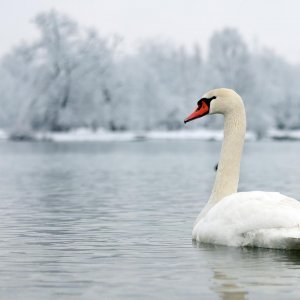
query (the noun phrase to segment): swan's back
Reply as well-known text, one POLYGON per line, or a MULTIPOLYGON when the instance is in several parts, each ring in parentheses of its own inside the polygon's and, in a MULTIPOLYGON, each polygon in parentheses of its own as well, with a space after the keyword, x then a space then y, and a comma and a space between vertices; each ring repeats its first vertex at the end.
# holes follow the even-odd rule
POLYGON ((195 224, 193 231, 193 239, 201 242, 219 244, 233 246, 248 246, 287 249, 300 249, 300 203, 296 200, 283 195, 279 193, 267 192, 244 192, 242 193, 236 193, 224 198, 208 211, 206 215, 195 224))

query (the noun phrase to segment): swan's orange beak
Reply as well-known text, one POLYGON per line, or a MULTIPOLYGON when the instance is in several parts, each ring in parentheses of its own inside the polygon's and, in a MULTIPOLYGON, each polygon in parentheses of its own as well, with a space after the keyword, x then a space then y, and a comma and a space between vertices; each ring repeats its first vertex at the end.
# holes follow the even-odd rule
POLYGON ((184 123, 186 123, 190 121, 194 120, 203 116, 209 113, 209 108, 205 101, 201 101, 201 106, 199 105, 195 111, 184 120, 184 123))

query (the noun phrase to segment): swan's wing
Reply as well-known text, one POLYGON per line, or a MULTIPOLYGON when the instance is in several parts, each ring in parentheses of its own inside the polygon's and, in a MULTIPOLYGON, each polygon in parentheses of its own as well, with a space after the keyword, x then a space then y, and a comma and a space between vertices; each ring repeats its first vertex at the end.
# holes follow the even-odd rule
MULTIPOLYGON (((259 233, 259 230, 285 230, 284 235, 287 237, 300 238, 300 203, 296 200, 283 195, 279 193, 261 192, 246 192, 233 194, 225 198, 215 205, 207 214, 207 215, 196 224, 193 230, 193 238, 199 241, 220 244, 238 246, 245 244, 245 240, 250 237, 250 233, 259 233), (294 229, 293 233, 297 232, 297 236, 291 235, 290 230, 294 229)), ((264 235, 270 235, 275 232, 264 232, 264 235)))

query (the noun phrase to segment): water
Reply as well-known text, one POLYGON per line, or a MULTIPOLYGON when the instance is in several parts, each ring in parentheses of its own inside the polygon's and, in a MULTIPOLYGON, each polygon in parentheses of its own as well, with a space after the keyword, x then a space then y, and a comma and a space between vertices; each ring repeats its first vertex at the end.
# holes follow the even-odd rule
MULTIPOLYGON (((220 142, 182 141, 149 141, 145 142, 103 143, 21 143, 1 142, 0 147, 0 242, 0 299, 220 299, 300 299, 300 253, 289 251, 246 249, 192 244, 191 231, 194 220, 209 196, 215 174, 214 167, 218 160, 220 142)), ((243 159, 240 190, 262 190, 279 191, 300 200, 300 143, 261 142, 257 143, 247 143, 243 159)))

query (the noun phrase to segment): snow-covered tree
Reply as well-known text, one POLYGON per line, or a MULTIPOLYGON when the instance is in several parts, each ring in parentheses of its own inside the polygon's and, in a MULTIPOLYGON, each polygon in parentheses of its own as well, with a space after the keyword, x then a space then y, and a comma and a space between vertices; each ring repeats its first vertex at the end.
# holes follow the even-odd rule
POLYGON ((241 94, 245 94, 250 88, 252 82, 252 74, 250 64, 250 55, 247 46, 236 29, 227 28, 219 32, 216 32, 211 38, 209 46, 208 67, 210 77, 215 85, 233 88, 241 94))
POLYGON ((15 125, 27 123, 26 125, 34 129, 63 130, 79 126, 109 126, 110 120, 107 116, 107 106, 111 105, 111 91, 113 83, 113 49, 106 40, 99 37, 94 30, 80 29, 76 23, 64 15, 52 12, 39 14, 34 21, 40 31, 40 38, 31 45, 21 45, 3 59, 3 68, 11 77, 13 88, 11 97, 16 102, 22 102, 15 125), (18 86, 18 90, 26 89, 22 93, 13 90, 18 86))

